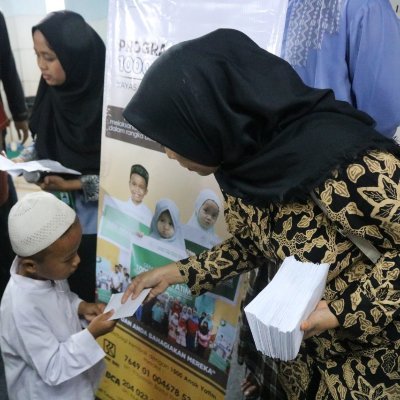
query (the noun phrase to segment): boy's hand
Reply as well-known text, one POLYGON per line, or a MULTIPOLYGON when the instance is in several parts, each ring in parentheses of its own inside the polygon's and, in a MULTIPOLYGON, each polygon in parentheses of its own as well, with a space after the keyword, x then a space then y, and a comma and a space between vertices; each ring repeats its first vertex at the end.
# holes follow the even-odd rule
POLYGON ((87 321, 91 321, 98 315, 102 314, 105 308, 105 304, 101 303, 90 303, 83 301, 79 304, 78 311, 79 315, 84 317, 87 321))
POLYGON ((87 328, 88 330, 93 336, 96 340, 99 336, 101 336, 110 332, 113 330, 117 322, 117 320, 109 320, 109 318, 113 315, 114 311, 115 310, 110 310, 109 312, 102 314, 101 314, 97 316, 92 320, 87 328))

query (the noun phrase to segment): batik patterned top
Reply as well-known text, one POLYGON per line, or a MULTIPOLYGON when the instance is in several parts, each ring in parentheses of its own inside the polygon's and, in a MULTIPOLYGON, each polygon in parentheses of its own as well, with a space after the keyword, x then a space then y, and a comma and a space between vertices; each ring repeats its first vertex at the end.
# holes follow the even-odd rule
POLYGON ((226 279, 259 266, 261 258, 281 262, 286 256, 295 255, 299 260, 331 264, 324 296, 340 324, 340 328, 327 331, 303 342, 299 355, 294 362, 281 363, 281 381, 290 399, 310 398, 310 383, 315 374, 323 374, 315 390, 321 399, 373 398, 372 393, 380 400, 379 393, 385 394, 390 399, 400 399, 400 367, 399 363, 400 331, 399 306, 400 302, 399 257, 400 231, 400 160, 390 154, 378 151, 373 151, 358 158, 346 168, 337 171, 316 190, 317 195, 328 210, 329 219, 311 199, 302 203, 280 204, 270 204, 260 208, 244 204, 240 199, 225 195, 225 217, 232 237, 214 249, 180 262, 178 267, 195 295, 211 288, 221 279, 226 279), (372 242, 383 255, 375 265, 348 239, 340 233, 337 228, 365 238, 372 242))

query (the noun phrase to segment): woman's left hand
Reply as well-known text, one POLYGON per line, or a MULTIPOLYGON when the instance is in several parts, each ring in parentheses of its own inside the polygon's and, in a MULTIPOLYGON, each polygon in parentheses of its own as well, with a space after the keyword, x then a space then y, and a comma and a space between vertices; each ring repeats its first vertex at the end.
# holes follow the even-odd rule
POLYGON ((67 180, 59 176, 55 175, 49 175, 44 178, 43 182, 38 184, 42 190, 51 191, 69 191, 78 190, 82 188, 81 183, 79 179, 75 179, 67 180))
POLYGON ((300 328, 304 333, 304 340, 312 336, 317 335, 329 329, 337 328, 339 326, 339 322, 334 314, 330 310, 325 300, 321 300, 315 309, 306 320, 302 322, 300 328))

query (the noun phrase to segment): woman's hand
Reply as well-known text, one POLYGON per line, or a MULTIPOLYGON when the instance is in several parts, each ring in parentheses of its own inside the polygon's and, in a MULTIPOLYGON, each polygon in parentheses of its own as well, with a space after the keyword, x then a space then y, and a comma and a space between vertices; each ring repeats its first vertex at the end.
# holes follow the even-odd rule
POLYGON ((42 190, 49 191, 70 191, 79 190, 83 187, 79 179, 75 179, 67 180, 59 176, 55 175, 49 175, 44 178, 43 182, 39 183, 38 185, 42 190))
POLYGON ((23 142, 20 143, 24 144, 28 138, 29 136, 29 128, 27 119, 22 121, 14 121, 14 123, 18 136, 19 140, 23 142))
POLYGON ((147 301, 150 300, 166 290, 170 285, 175 284, 184 283, 184 279, 175 263, 171 263, 163 267, 159 267, 149 271, 139 274, 127 288, 120 302, 125 303, 130 296, 134 300, 141 292, 144 288, 152 288, 147 297, 147 301))
POLYGON ((312 336, 317 335, 329 329, 335 328, 339 326, 339 322, 334 314, 330 310, 325 300, 321 300, 315 309, 306 320, 301 323, 300 329, 304 331, 304 340, 312 336))

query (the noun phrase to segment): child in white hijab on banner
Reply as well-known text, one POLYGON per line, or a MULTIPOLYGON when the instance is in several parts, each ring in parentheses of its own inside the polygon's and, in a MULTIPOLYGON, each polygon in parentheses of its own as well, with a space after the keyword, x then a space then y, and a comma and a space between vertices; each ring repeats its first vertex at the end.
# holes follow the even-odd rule
POLYGON ((186 249, 180 219, 180 213, 176 204, 171 199, 162 199, 157 202, 154 214, 151 223, 149 236, 167 243, 167 244, 182 250, 186 251, 186 249))
POLYGON ((195 202, 195 208, 193 213, 187 224, 183 226, 185 239, 195 242, 209 249, 221 242, 221 238, 215 233, 215 224, 221 211, 221 201, 215 192, 210 189, 204 189, 199 194, 195 202))

